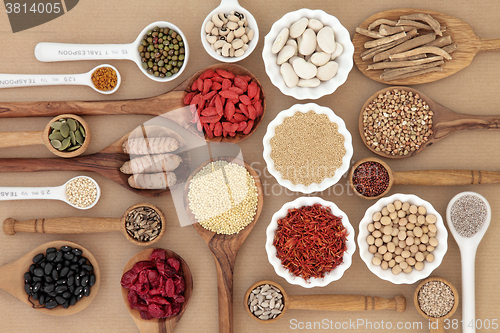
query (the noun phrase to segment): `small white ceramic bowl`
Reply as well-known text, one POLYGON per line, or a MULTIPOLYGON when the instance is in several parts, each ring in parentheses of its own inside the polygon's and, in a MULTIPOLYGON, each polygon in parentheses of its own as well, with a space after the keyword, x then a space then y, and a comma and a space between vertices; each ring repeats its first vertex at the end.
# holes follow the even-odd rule
POLYGON ((383 280, 389 281, 395 284, 412 284, 429 276, 441 263, 443 258, 447 251, 447 246, 448 233, 441 216, 430 203, 414 195, 397 193, 389 197, 381 198, 373 205, 368 208, 363 218, 359 224, 358 243, 360 256, 367 266, 369 270, 383 280), (372 218, 373 214, 382 210, 382 208, 399 199, 402 203, 407 202, 419 206, 424 206, 429 214, 434 214, 437 219, 436 223, 437 229, 436 239, 438 240, 439 244, 432 253, 435 257, 434 261, 430 263, 425 261, 424 269, 421 271, 414 270, 409 274, 402 272, 397 275, 393 274, 391 269, 384 270, 379 266, 372 265, 372 259, 374 255, 369 252, 369 246, 366 239, 370 233, 366 227, 372 222, 372 218))
POLYGON ((322 199, 318 197, 299 197, 293 201, 286 203, 273 215, 272 220, 266 231, 266 250, 269 261, 274 268, 276 273, 291 284, 299 285, 306 288, 310 288, 318 286, 322 287, 327 285, 333 281, 339 280, 352 263, 352 256, 356 249, 355 239, 354 238, 355 232, 346 214, 333 203, 322 199), (331 209, 333 215, 342 217, 342 223, 347 231, 347 249, 343 256, 343 263, 328 273, 322 278, 310 278, 308 282, 302 278, 291 274, 286 268, 281 265, 281 260, 276 257, 277 251, 273 244, 275 233, 278 227, 278 220, 285 217, 290 209, 313 205, 314 204, 320 204, 331 209))
POLYGON ((325 95, 332 93, 347 80, 348 75, 353 66, 353 60, 354 48, 348 31, 340 22, 337 18, 321 10, 300 9, 286 14, 280 19, 274 23, 264 40, 264 46, 262 54, 266 71, 272 83, 284 94, 301 100, 306 99, 317 99, 325 95), (284 28, 289 28, 291 25, 302 17, 306 17, 310 19, 317 19, 322 22, 325 26, 329 26, 334 30, 335 40, 344 46, 343 53, 334 60, 339 64, 338 72, 335 77, 328 81, 322 82, 319 86, 314 88, 304 87, 297 87, 289 88, 285 83, 280 72, 280 66, 276 64, 277 58, 277 54, 272 54, 271 49, 273 44, 280 31, 284 28))
POLYGON ((307 194, 318 191, 322 191, 337 183, 340 179, 349 169, 351 160, 353 153, 352 138, 350 133, 347 129, 344 121, 329 108, 320 106, 314 103, 296 104, 286 110, 282 111, 269 123, 266 134, 263 139, 263 157, 266 162, 268 170, 276 179, 280 185, 292 191, 297 191, 307 194), (336 170, 334 177, 326 178, 320 183, 313 183, 307 186, 300 184, 294 184, 289 180, 283 178, 280 172, 275 169, 275 164, 271 157, 271 148, 270 141, 275 134, 275 129, 278 125, 282 124, 285 118, 293 116, 297 111, 306 113, 312 110, 318 114, 326 114, 330 121, 337 123, 338 127, 338 132, 345 137, 344 145, 346 152, 343 158, 341 167, 336 170))
POLYGON ((207 15, 201 27, 201 38, 202 44, 208 54, 215 59, 221 62, 232 63, 242 60, 249 56, 257 46, 259 38, 259 31, 257 23, 252 14, 244 8, 240 6, 237 0, 222 0, 220 5, 207 15), (233 9, 245 15, 250 29, 254 31, 254 37, 248 44, 248 48, 242 56, 238 57, 225 57, 216 53, 212 48, 206 37, 205 27, 208 21, 210 21, 213 15, 217 13, 224 13, 229 14, 233 9))

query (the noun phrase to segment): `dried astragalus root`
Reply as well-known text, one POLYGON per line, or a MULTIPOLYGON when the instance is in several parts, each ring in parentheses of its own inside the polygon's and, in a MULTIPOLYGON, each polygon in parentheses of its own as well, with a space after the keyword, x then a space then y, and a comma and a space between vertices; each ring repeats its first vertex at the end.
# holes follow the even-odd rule
POLYGON ((162 173, 140 174, 135 174, 129 177, 128 180, 129 185, 133 188, 142 189, 165 189, 170 187, 176 184, 177 180, 175 173, 171 172, 160 172, 162 173))
POLYGON ((124 163, 120 169, 121 172, 125 174, 153 173, 158 173, 162 172, 173 171, 182 163, 182 159, 180 156, 173 154, 160 154, 156 155, 145 155, 140 157, 134 158, 129 161, 124 162, 124 163))
POLYGON ((124 141, 122 147, 124 152, 130 154, 139 155, 156 154, 160 154, 172 152, 179 148, 179 142, 175 139, 171 137, 163 136, 164 137, 144 138, 130 138, 124 141))

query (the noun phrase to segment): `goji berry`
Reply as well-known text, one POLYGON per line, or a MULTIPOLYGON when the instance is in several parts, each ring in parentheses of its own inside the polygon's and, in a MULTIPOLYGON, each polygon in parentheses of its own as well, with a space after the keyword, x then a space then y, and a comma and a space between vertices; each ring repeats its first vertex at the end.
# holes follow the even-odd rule
POLYGON ((212 81, 209 79, 205 79, 203 82, 203 89, 202 93, 203 95, 207 94, 210 90, 212 85, 212 81))
POLYGON ((250 99, 254 98, 257 94, 258 90, 258 86, 256 82, 251 82, 248 86, 247 94, 250 99))
POLYGON ((215 107, 215 98, 217 95, 215 94, 210 100, 209 105, 208 103, 208 107, 215 107))
POLYGON ((229 90, 229 89, 232 85, 231 81, 228 79, 223 79, 221 86, 221 90, 229 90))
POLYGON ((218 91, 212 91, 204 95, 203 96, 203 100, 208 100, 212 98, 217 92, 218 91))
POLYGON ((236 122, 246 121, 249 119, 246 116, 240 113, 235 113, 233 117, 233 118, 235 121, 236 122))
POLYGON ((253 120, 256 119, 256 111, 253 105, 249 105, 248 108, 248 117, 253 120))
POLYGON ((234 92, 239 95, 241 95, 245 92, 240 88, 236 87, 230 87, 229 90, 234 92))
POLYGON ((200 103, 201 100, 202 102, 202 95, 198 93, 199 94, 197 94, 192 98, 191 103, 192 104, 196 105, 200 103))
POLYGON ((248 87, 248 85, 246 81, 240 76, 236 76, 234 80, 234 85, 239 88, 244 92, 246 92, 248 87))
POLYGON ((201 115, 204 116, 214 116, 218 115, 218 113, 215 107, 208 107, 201 111, 201 115))
POLYGON ((243 134, 249 134, 252 129, 253 125, 254 125, 254 121, 253 120, 249 120, 247 124, 247 128, 243 131, 243 134))
POLYGON ((204 80, 208 78, 212 78, 215 74, 215 72, 211 69, 207 69, 207 70, 203 72, 200 76, 201 79, 204 80))
POLYGON ((200 116, 200 122, 205 123, 211 123, 218 122, 221 118, 221 116, 216 115, 214 116, 200 116))
MULTIPOLYGON (((203 126, 204 131, 208 138, 211 139, 213 138, 213 133, 208 124, 206 122, 203 126)), ((168 279, 172 282, 172 291, 176 289, 175 288, 173 284, 173 280, 172 279, 168 279)))
POLYGON ((246 105, 242 103, 240 103, 239 106, 239 108, 246 117, 249 117, 248 109, 246 105))
POLYGON ((220 75, 216 74, 210 79, 214 82, 222 83, 224 78, 223 79, 220 75))
POLYGON ((197 89, 198 91, 202 91, 203 89, 203 80, 200 78, 198 78, 197 81, 197 89))
POLYGON ((235 92, 228 90, 222 90, 218 93, 223 97, 229 99, 238 99, 238 94, 235 93, 235 92))
POLYGON ((223 103, 222 103, 220 95, 216 94, 215 97, 215 108, 218 114, 222 116, 224 112, 223 103))
POLYGON ((214 132, 213 132, 215 137, 221 136, 222 134, 222 124, 220 122, 216 122, 218 123, 215 123, 214 132))
POLYGON ((192 120, 191 118, 191 123, 197 123, 199 121, 199 117, 197 113, 194 113, 192 120))
POLYGON ((240 95, 239 98, 240 101, 244 104, 248 106, 249 105, 251 105, 251 101, 249 97, 246 95, 240 95))
POLYGON ((184 104, 185 105, 189 105, 191 102, 193 98, 196 94, 195 92, 190 92, 185 95, 183 100, 184 104))
POLYGON ((222 87, 221 83, 217 82, 214 81, 212 84, 211 90, 221 90, 222 88, 222 87))
POLYGON ((235 113, 235 105, 231 102, 227 102, 225 106, 224 115, 226 119, 232 119, 235 113))
POLYGON ((247 123, 244 121, 243 121, 238 124, 238 128, 237 131, 240 132, 244 130, 247 126, 247 123))
POLYGON ((209 126, 210 130, 213 131, 215 127, 215 124, 217 123, 210 123, 209 126))
POLYGON ((192 115, 196 114, 196 112, 197 108, 195 104, 190 104, 189 107, 189 109, 192 115))
POLYGON ((234 79, 235 75, 232 72, 224 70, 225 69, 216 69, 216 73, 225 78, 230 79, 234 79))
POLYGON ((198 90, 197 86, 197 82, 199 81, 195 80, 194 81, 191 86, 191 91, 194 92, 198 90))
POLYGON ((253 104, 254 107, 256 111, 256 117, 258 117, 262 116, 263 112, 263 108, 262 103, 260 100, 255 100, 253 104))
POLYGON ((197 130, 200 132, 202 132, 203 128, 203 126, 200 120, 199 122, 198 120, 197 125, 197 130))

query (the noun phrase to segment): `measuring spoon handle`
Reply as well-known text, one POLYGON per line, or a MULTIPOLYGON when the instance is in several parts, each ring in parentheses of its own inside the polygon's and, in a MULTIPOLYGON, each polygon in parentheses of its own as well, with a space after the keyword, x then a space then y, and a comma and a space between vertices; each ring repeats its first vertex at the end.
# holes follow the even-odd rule
POLYGON ((419 171, 415 171, 393 172, 394 180, 394 185, 434 185, 438 186, 449 185, 460 185, 483 184, 489 184, 500 183, 500 172, 476 170, 423 170, 419 171))
POLYGON ((46 62, 66 61, 87 60, 127 59, 132 60, 135 53, 139 54, 136 49, 135 51, 132 44, 75 44, 42 42, 37 44, 35 48, 35 56, 39 61, 46 62))
POLYGON ((11 88, 20 87, 41 86, 64 85, 88 85, 84 74, 70 74, 66 75, 64 74, 58 75, 42 74, 44 75, 21 74, 0 74, 0 88, 11 88))
POLYGON ((60 186, 58 187, 0 187, 0 201, 19 200, 41 199, 60 200, 65 199, 64 186, 60 186))
POLYGON ((44 144, 42 137, 44 131, 26 131, 24 132, 0 132, 0 148, 11 147, 25 146, 34 145, 44 144))
POLYGON ((3 230, 6 235, 13 235, 17 232, 36 233, 58 234, 77 233, 90 233, 116 231, 121 231, 120 219, 112 218, 73 217, 64 217, 62 218, 44 218, 19 221, 12 218, 7 218, 3 223, 3 230))
POLYGON ((387 298, 357 295, 291 295, 288 301, 290 309, 333 311, 360 311, 383 310, 395 310, 398 312, 404 312, 406 307, 406 300, 404 296, 397 296, 394 298, 387 298))

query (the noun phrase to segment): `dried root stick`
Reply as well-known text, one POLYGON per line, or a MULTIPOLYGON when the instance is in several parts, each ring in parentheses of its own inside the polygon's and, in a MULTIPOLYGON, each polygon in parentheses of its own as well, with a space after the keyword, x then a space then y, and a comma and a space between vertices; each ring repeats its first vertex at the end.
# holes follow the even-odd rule
POLYGON ((135 158, 125 162, 120 169, 121 172, 125 174, 153 173, 165 172, 169 171, 173 171, 182 163, 182 159, 180 156, 173 154, 159 154, 157 155, 147 155, 135 158))
POLYGON ((395 41, 396 40, 403 38, 408 35, 404 31, 394 35, 370 41, 364 43, 364 47, 368 49, 395 41))
POLYGON ((122 148, 125 153, 137 155, 158 154, 166 153, 174 151, 179 148, 179 142, 174 138, 164 136, 166 137, 159 137, 144 139, 146 138, 132 138, 124 141, 122 148))
POLYGON ((437 35, 442 36, 442 33, 440 23, 436 20, 430 15, 428 14, 419 13, 417 14, 403 15, 399 18, 405 20, 413 20, 426 22, 435 32, 437 35))
POLYGON ((456 50, 457 48, 457 44, 455 43, 452 44, 444 47, 443 46, 442 50, 448 53, 449 54, 450 54, 456 50))
POLYGON ((358 27, 357 26, 356 31, 357 33, 373 38, 381 38, 385 37, 377 32, 371 31, 358 27))
MULTIPOLYGON (((408 57, 391 60, 389 61, 393 62, 405 61, 416 60, 427 58, 427 55, 425 54, 420 54, 411 56, 408 57)), ((385 62, 386 62, 390 60, 385 60, 385 62)))
POLYGON ((413 26, 414 28, 426 30, 434 30, 429 25, 418 22, 411 20, 404 20, 399 19, 396 25, 397 26, 413 26))
POLYGON ((400 68, 404 67, 420 65, 437 61, 441 60, 444 58, 441 56, 433 56, 435 57, 431 57, 417 60, 409 61, 386 62, 382 62, 373 64, 368 66, 367 70, 389 69, 394 68, 400 68))
POLYGON ((372 30, 378 26, 384 24, 390 26, 396 26, 397 22, 392 20, 384 19, 379 19, 375 21, 368 26, 368 30, 372 30))
POLYGON ((379 33, 382 35, 387 36, 393 35, 405 31, 403 32, 409 31, 415 29, 415 27, 409 26, 394 26, 396 27, 389 26, 382 24, 379 29, 379 33))
POLYGON ((438 55, 443 56, 446 60, 451 60, 452 58, 449 53, 448 53, 442 49, 434 46, 424 46, 404 52, 395 54, 389 56, 390 60, 394 59, 403 58, 414 55, 425 53, 429 53, 438 55))
POLYGON ((444 62, 443 60, 438 60, 440 61, 435 61, 431 63, 428 63, 420 65, 408 67, 392 69, 385 70, 380 76, 380 78, 386 81, 388 81, 401 78, 400 76, 421 70, 439 66, 445 63, 444 62))
POLYGON ((429 43, 425 44, 425 46, 430 46, 443 47, 451 44, 452 43, 452 39, 451 36, 444 36, 439 38, 429 43))
POLYGON ((128 182, 131 187, 139 189, 165 189, 174 185, 177 181, 175 173, 171 172, 167 172, 163 173, 143 174, 134 174, 128 178, 128 182))
POLYGON ((388 79, 384 79, 385 81, 389 81, 394 80, 404 79, 421 75, 426 74, 432 72, 436 72, 441 71, 444 69, 440 66, 438 67, 433 67, 408 73, 395 76, 392 77, 388 79))
POLYGON ((392 48, 410 39, 410 38, 411 37, 407 36, 403 38, 392 42, 387 44, 382 45, 372 48, 368 49, 360 55, 363 61, 364 60, 365 61, 369 59, 374 57, 375 55, 384 51, 392 48))
POLYGON ((391 55, 403 52, 428 43, 436 39, 436 35, 433 33, 428 34, 413 38, 399 45, 392 49, 387 50, 374 56, 373 61, 378 62, 389 58, 391 55))

